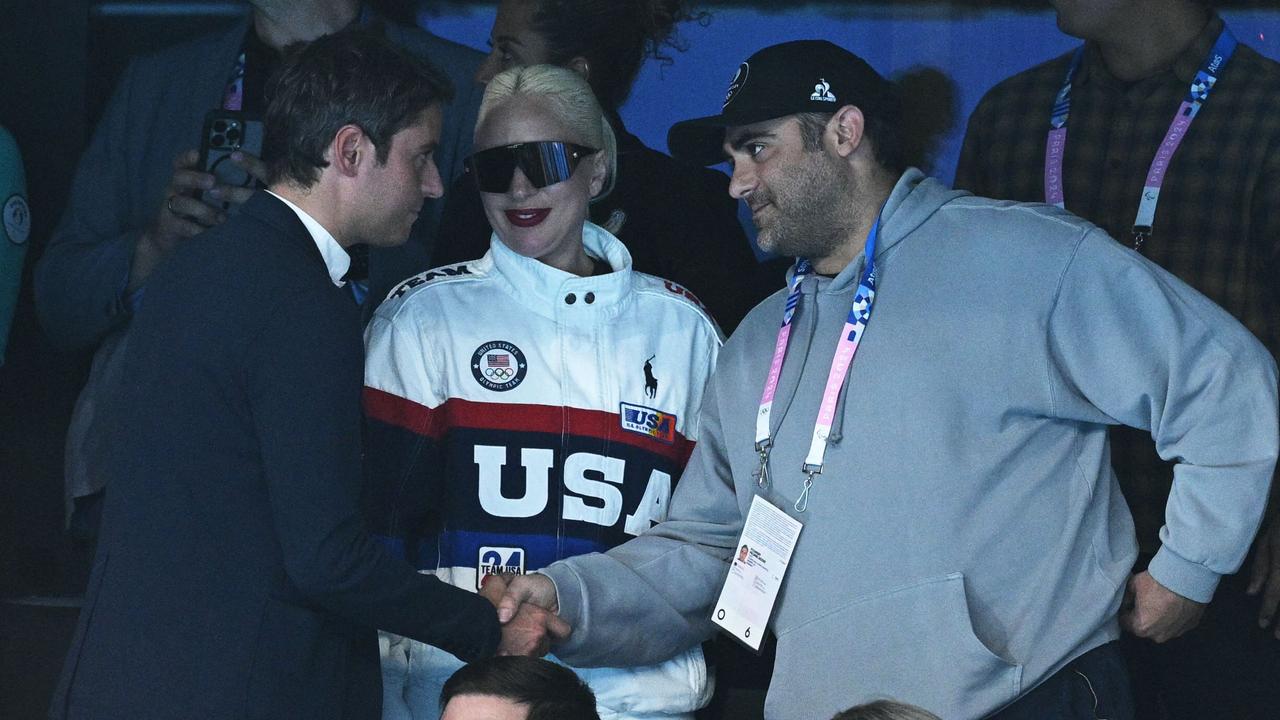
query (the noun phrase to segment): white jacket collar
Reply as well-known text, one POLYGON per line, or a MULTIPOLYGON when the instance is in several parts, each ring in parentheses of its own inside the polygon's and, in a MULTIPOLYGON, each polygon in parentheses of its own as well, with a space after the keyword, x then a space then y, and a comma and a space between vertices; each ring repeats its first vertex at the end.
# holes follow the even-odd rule
POLYGON ((586 221, 583 233, 584 248, 588 255, 605 262, 612 268, 612 272, 598 276, 580 277, 514 252, 499 240, 496 233, 492 236, 488 256, 496 277, 508 292, 539 314, 567 323, 591 323, 615 317, 630 299, 633 280, 631 256, 621 241, 599 226, 586 221))

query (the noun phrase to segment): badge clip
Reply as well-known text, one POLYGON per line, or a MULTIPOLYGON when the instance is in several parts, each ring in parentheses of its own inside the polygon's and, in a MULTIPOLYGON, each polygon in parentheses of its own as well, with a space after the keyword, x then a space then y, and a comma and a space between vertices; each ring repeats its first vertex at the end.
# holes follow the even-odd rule
POLYGON ((806 463, 802 465, 802 471, 806 473, 806 478, 804 482, 802 491, 794 505, 796 512, 803 512, 806 510, 810 491, 814 483, 814 478, 822 472, 822 465, 810 465, 806 463))
POLYGON ((1152 233, 1152 226, 1140 226, 1136 225, 1132 227, 1133 247, 1134 251, 1140 251, 1145 242, 1149 239, 1152 233))
POLYGON ((763 488, 767 487, 769 483, 768 468, 768 460, 770 449, 772 444, 770 440, 765 440, 756 443, 755 445, 759 458, 759 468, 756 475, 757 477, 758 487, 763 488))

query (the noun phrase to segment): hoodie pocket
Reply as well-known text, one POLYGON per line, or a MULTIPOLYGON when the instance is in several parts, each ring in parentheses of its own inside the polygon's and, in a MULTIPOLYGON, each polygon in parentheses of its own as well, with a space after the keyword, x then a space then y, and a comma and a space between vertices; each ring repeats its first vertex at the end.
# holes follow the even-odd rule
POLYGON ((826 717, 849 706, 876 698, 887 697, 918 704, 946 718, 980 717, 1012 701, 1020 691, 1022 668, 993 653, 973 632, 962 574, 955 572, 860 598, 824 615, 778 633, 777 660, 767 702, 770 717, 801 717, 795 713, 826 717))

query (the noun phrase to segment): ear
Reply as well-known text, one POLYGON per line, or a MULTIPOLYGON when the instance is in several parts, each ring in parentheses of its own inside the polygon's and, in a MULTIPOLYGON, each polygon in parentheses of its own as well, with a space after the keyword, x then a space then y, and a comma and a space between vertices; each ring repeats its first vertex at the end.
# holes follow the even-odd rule
POLYGON ((837 110, 829 122, 825 131, 832 142, 836 153, 843 158, 847 158, 863 145, 865 125, 865 119, 860 109, 853 105, 846 105, 837 110))
POLYGON ((604 189, 608 175, 607 160, 605 156, 605 152, 602 150, 590 156, 591 166, 591 176, 589 186, 592 199, 596 198, 604 189))
POLYGON ((580 75, 586 80, 590 81, 590 66, 588 61, 585 57, 579 56, 575 56, 566 63, 567 67, 580 75))
POLYGON ((339 129, 335 135, 330 147, 330 167, 337 171, 341 176, 352 177, 357 174, 360 166, 366 155, 372 156, 374 151, 373 146, 368 137, 360 127, 353 124, 348 124, 339 129))

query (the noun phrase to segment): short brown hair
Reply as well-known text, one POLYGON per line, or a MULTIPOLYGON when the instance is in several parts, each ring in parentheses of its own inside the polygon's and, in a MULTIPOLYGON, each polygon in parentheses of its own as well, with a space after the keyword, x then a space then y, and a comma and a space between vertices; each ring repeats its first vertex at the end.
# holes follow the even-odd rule
POLYGON ((452 99, 453 89, 447 78, 432 66, 403 52, 384 38, 378 25, 342 31, 287 48, 285 63, 269 82, 267 90, 268 104, 264 122, 263 158, 268 167, 269 184, 286 181, 308 188, 317 181, 321 169, 329 164, 323 157, 338 130, 348 124, 359 126, 375 145, 378 163, 385 163, 393 135, 414 123, 429 107, 452 99))
POLYGON ((459 695, 475 695, 497 697, 528 707, 527 720, 600 720, 594 695, 584 681, 569 668, 544 659, 519 656, 499 656, 466 665, 456 672, 445 682, 440 695, 440 709, 444 709, 450 700, 459 695))

